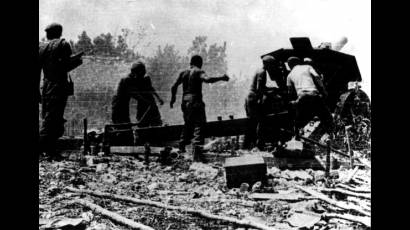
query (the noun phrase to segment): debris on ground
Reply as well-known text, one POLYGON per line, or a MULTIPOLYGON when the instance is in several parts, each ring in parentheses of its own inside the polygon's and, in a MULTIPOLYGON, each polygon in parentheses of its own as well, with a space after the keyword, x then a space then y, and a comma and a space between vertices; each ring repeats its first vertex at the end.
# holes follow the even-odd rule
MULTIPOLYGON (((207 164, 193 162, 189 159, 177 159, 170 165, 164 165, 159 162, 152 161, 147 165, 141 160, 132 156, 106 155, 93 155, 85 156, 85 164, 80 161, 77 153, 76 157, 66 156, 62 162, 39 161, 39 229, 129 230, 136 226, 148 229, 305 229, 370 229, 371 200, 370 167, 357 165, 353 169, 340 158, 341 166, 331 170, 328 177, 324 170, 302 169, 281 169, 274 165, 264 163, 266 178, 249 182, 245 178, 236 186, 228 187, 225 159, 215 160, 207 164), (79 191, 91 191, 86 193, 79 191)), ((259 157, 265 161, 273 157, 272 153, 259 151, 242 151, 235 151, 238 157, 259 157)), ((354 154, 370 165, 370 161, 359 151, 354 154)), ((234 166, 245 165, 242 161, 234 166)), ((242 168, 238 167, 236 173, 240 172, 242 168)))

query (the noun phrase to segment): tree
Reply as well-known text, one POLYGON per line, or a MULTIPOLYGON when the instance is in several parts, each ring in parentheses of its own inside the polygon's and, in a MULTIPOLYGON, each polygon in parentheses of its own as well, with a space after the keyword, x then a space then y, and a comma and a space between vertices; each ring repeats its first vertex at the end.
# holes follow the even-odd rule
POLYGON ((118 56, 122 56, 121 57, 125 55, 128 49, 128 46, 126 42, 124 37, 121 35, 119 35, 117 39, 117 44, 115 48, 115 52, 118 56))
POLYGON ((93 44, 90 37, 87 35, 86 31, 84 31, 78 36, 78 40, 73 47, 76 51, 83 51, 87 53, 88 54, 92 54, 93 52, 94 45, 93 44))
POLYGON ((192 42, 192 46, 188 49, 188 55, 192 56, 193 55, 200 55, 203 59, 205 63, 207 60, 207 46, 206 41, 207 37, 205 36, 196 36, 192 42))
MULTIPOLYGON (((206 42, 207 38, 206 36, 196 36, 192 42, 192 46, 188 48, 188 55, 191 56, 197 54, 201 56, 203 60, 203 68, 208 76, 215 77, 220 76, 226 73, 228 69, 227 67, 226 54, 226 42, 224 42, 222 46, 215 43, 208 47, 206 42)), ((213 105, 208 107, 207 108, 207 113, 211 114, 211 117, 216 114, 221 115, 230 115, 226 113, 232 114, 233 108, 233 101, 237 100, 236 96, 231 92, 235 90, 235 82, 231 81, 223 84, 204 85, 203 91, 204 89, 205 100, 209 101, 213 105), (225 114, 221 114, 222 110, 225 114)))
POLYGON ((169 89, 176 77, 181 68, 183 68, 184 62, 183 63, 184 58, 179 55, 178 51, 175 50, 175 46, 166 44, 164 48, 162 48, 159 45, 155 54, 152 58, 148 58, 147 61, 149 68, 149 73, 153 79, 154 84, 156 83, 159 91, 169 91, 169 89))
POLYGON ((102 34, 98 36, 93 39, 94 47, 94 51, 96 55, 105 56, 114 56, 115 52, 115 48, 113 40, 113 37, 110 32, 106 34, 102 34))
POLYGON ((188 56, 196 55, 200 55, 203 59, 204 65, 204 70, 208 72, 209 75, 214 76, 223 74, 227 72, 226 52, 226 42, 221 46, 219 46, 215 43, 208 47, 206 42, 207 38, 206 36, 196 36, 192 42, 192 46, 188 50, 188 56))

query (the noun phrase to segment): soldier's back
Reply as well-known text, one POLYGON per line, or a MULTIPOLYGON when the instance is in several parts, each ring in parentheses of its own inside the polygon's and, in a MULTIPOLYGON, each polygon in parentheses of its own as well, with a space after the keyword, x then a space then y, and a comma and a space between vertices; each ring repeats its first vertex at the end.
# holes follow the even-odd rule
POLYGON ((186 70, 182 72, 183 90, 183 94, 185 95, 189 94, 197 96, 202 97, 202 83, 201 74, 205 73, 204 71, 196 67, 192 67, 192 68, 186 70))

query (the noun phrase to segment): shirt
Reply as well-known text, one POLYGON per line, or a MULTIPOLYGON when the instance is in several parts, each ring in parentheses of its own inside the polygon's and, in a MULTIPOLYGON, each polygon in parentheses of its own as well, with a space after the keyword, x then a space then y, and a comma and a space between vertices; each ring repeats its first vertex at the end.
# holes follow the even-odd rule
POLYGON ((268 71, 266 71, 267 76, 266 79, 266 87, 273 88, 279 88, 279 87, 276 81, 275 80, 271 80, 271 78, 268 71))
POLYGON ((312 66, 308 65, 296 65, 291 71, 288 76, 287 79, 287 86, 292 86, 294 87, 296 91, 298 96, 299 96, 305 92, 311 92, 318 91, 316 86, 312 78, 314 76, 319 76, 312 66))

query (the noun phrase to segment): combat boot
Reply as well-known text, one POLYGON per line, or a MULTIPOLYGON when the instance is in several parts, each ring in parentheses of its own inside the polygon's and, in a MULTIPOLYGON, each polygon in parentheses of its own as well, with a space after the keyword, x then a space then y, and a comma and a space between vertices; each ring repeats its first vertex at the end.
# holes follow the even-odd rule
POLYGON ((193 150, 193 158, 194 162, 197 162, 208 163, 208 161, 205 157, 205 156, 202 151, 202 148, 198 146, 195 146, 193 150))

